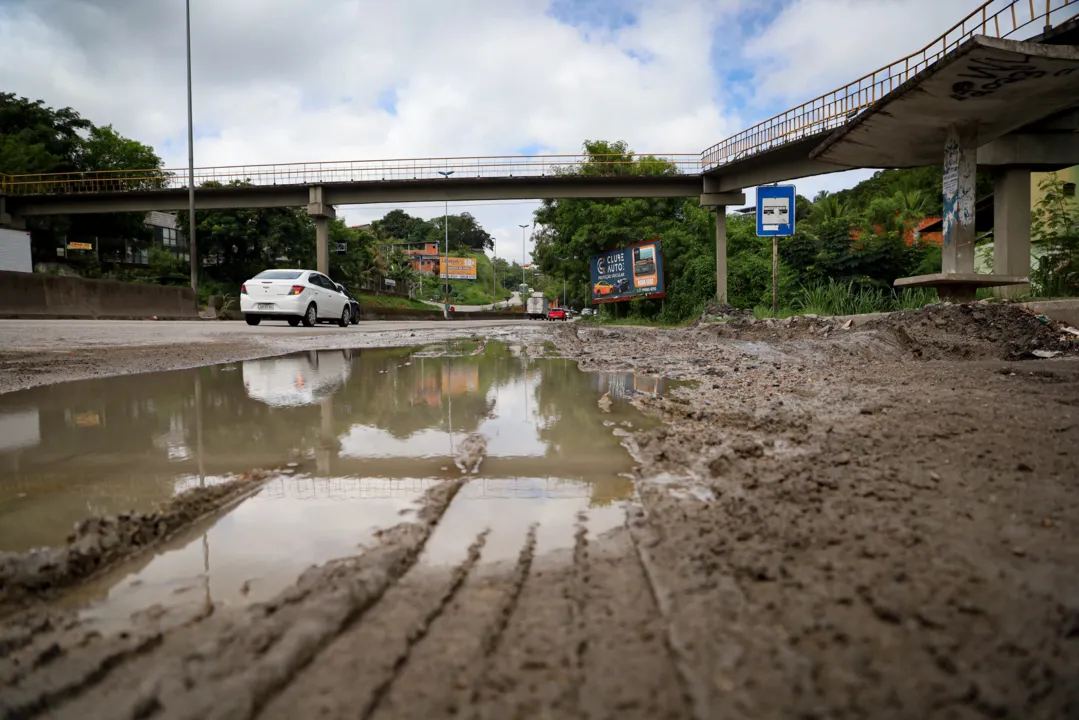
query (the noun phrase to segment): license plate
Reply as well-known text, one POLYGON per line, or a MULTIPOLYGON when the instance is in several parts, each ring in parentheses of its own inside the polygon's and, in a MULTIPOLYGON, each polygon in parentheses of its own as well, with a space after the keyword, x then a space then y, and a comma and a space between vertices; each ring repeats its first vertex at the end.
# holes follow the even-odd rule
POLYGON ((260 303, 256 305, 258 310, 274 310, 274 303, 260 303))

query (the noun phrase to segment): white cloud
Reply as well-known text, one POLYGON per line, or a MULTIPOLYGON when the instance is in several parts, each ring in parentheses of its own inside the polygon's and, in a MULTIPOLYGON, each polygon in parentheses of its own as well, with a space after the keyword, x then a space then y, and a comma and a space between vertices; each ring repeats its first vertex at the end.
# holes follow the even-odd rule
MULTIPOLYGON (((777 99, 799 102, 913 50, 960 17, 961 0, 799 0, 785 7, 745 44, 740 13, 758 5, 732 0, 626 0, 637 22, 612 29, 574 27, 559 21, 547 0, 327 0, 315 5, 297 0, 191 0, 197 166, 336 160, 512 154, 535 145, 547 152, 577 153, 584 139, 624 139, 638 152, 697 152, 741 129, 746 108, 720 104, 729 95, 711 58, 733 56, 760 65, 762 76, 749 109, 777 99), (380 97, 396 97, 395 113, 380 106, 380 97)), ((183 2, 114 0, 9 0, 0 6, 0 62, 6 91, 76 109, 97 124, 112 123, 121 133, 153 145, 169 166, 186 166, 186 79, 183 2)), ((451 203, 450 212, 470 211, 496 238, 498 255, 520 259, 520 223, 529 222, 536 203, 451 203)), ((376 219, 392 206, 347 206, 338 210, 353 224, 376 219)), ((800 180, 799 189, 855 182, 869 172, 800 180)), ((426 218, 443 213, 439 203, 404 208, 426 218)))
POLYGON ((775 100, 799 104, 858 79, 923 48, 970 12, 974 4, 969 0, 795 0, 760 33, 746 43, 744 55, 759 66, 758 101, 775 100))

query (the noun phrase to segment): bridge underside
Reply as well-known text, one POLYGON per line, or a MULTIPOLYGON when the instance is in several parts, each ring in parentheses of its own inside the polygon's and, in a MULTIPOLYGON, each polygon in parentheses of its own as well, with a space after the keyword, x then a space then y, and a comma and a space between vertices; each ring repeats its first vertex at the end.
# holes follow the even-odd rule
MULTIPOLYGON (((563 176, 507 178, 464 178, 370 181, 317 184, 322 190, 322 202, 330 206, 398 202, 542 199, 547 198, 585 198, 602 199, 625 198, 692 197, 702 193, 702 180, 700 175, 673 175, 653 176, 563 176)), ((189 205, 187 188, 101 193, 13 196, 6 197, 7 212, 20 216, 186 209, 189 205)), ((219 209, 308 206, 310 184, 196 189, 196 208, 206 210, 219 209)))
POLYGON ((810 158, 810 153, 835 131, 828 130, 811 135, 715 168, 705 173, 704 192, 737 192, 743 189, 769 183, 785 181, 854 169, 852 166, 823 161, 810 158))
POLYGON ((1076 104, 1079 93, 1079 48, 1014 41, 976 36, 939 62, 922 71, 835 132, 809 154, 815 160, 860 167, 899 168, 940 164, 949 127, 967 125, 975 128, 977 145, 983 145, 1076 104))

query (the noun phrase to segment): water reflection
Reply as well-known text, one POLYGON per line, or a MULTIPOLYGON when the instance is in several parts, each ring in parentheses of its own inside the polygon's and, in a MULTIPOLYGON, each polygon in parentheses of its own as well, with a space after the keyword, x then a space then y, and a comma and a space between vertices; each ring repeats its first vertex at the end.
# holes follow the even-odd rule
MULTIPOLYGON (((223 481, 228 475, 266 467, 290 468, 229 513, 191 529, 155 554, 96 582, 81 597, 128 609, 154 602, 227 603, 269 597, 309 565, 356 552, 377 528, 395 524, 433 482, 460 475, 453 461, 455 445, 473 431, 488 437, 487 453, 476 478, 458 498, 439 533, 447 546, 470 542, 477 524, 518 529, 534 521, 569 529, 578 510, 589 509, 598 519, 612 502, 633 495, 626 474, 633 464, 614 429, 647 422, 628 402, 634 394, 664 392, 663 382, 656 378, 581 373, 570 360, 528 357, 512 346, 476 343, 464 346, 314 352, 189 370, 67 383, 0 396, 0 550, 21 550, 62 542, 74 524, 89 515, 152 509, 178 491, 223 481), (612 400, 606 412, 598 402, 605 394, 612 400)), ((438 542, 427 561, 438 562, 438 542)))

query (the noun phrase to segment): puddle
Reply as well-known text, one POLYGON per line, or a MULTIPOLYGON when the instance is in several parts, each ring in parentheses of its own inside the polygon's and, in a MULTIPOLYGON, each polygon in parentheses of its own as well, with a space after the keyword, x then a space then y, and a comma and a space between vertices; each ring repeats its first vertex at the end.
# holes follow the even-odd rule
POLYGON ((621 445, 622 435, 653 423, 629 404, 633 396, 662 394, 672 386, 657 377, 581 372, 571 360, 529 357, 518 348, 495 342, 464 341, 417 348, 321 351, 179 371, 119 377, 40 387, 0 397, 0 551, 61 544, 76 522, 92 515, 151 510, 180 491, 217 482, 256 468, 289 468, 239 505, 83 587, 65 602, 84 607, 84 616, 107 624, 156 604, 186 608, 247 603, 271 598, 311 565, 358 553, 374 540, 375 531, 404 520, 431 484, 461 475, 453 461, 456 448, 472 432, 487 437, 487 451, 478 472, 455 499, 429 543, 421 562, 439 565, 453 561, 483 527, 492 529, 484 561, 513 560, 521 547, 514 539, 538 522, 538 552, 571 546, 578 513, 587 511, 589 529, 598 534, 623 522, 619 501, 632 498, 632 459, 621 445))

